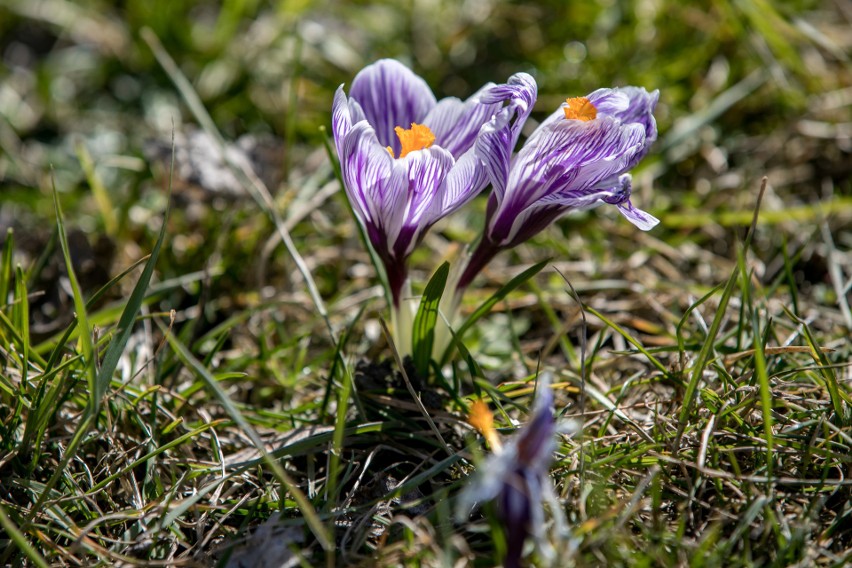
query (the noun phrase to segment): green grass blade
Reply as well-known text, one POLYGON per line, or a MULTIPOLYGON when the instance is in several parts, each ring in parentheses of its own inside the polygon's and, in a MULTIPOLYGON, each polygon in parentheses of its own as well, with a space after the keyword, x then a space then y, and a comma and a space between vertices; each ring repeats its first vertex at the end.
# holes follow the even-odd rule
POLYGON ((852 398, 842 390, 832 366, 825 353, 818 344, 810 328, 805 321, 792 314, 787 308, 783 307, 789 317, 801 325, 803 335, 810 349, 812 357, 819 362, 819 371, 829 395, 831 405, 841 424, 847 427, 852 421, 852 398))
MULTIPOLYGON (((145 261, 150 258, 150 255, 146 255, 136 261, 93 294, 86 304, 86 308, 89 309, 97 303, 106 292, 145 261)), ((46 369, 52 369, 61 355, 68 340, 76 328, 77 321, 76 317, 68 326, 55 344, 54 348, 45 366, 46 369)), ((46 345, 50 345, 51 339, 46 342, 35 346, 35 351, 47 351, 46 345)))
POLYGON ((537 274, 551 261, 546 259, 528 268, 513 278, 498 290, 473 312, 468 318, 453 335, 450 343, 444 353, 442 360, 442 364, 446 363, 455 347, 461 342, 465 333, 480 319, 489 313, 496 304, 504 299, 507 295, 537 274))
POLYGON ((89 412, 87 406, 87 411, 83 413, 82 417, 66 449, 53 474, 44 485, 43 490, 40 494, 36 502, 29 511, 27 519, 30 523, 36 516, 40 514, 45 502, 64 473, 69 462, 76 457, 77 451, 85 436, 94 423, 96 415, 89 412))
POLYGON ((684 326, 692 312, 707 301, 724 287, 724 283, 720 283, 707 293, 688 307, 679 321, 676 327, 676 338, 680 355, 682 358, 686 350, 683 331, 684 326))
POLYGON ((762 412, 764 437, 766 444, 767 475, 771 480, 772 474, 772 463, 773 439, 772 426, 773 422, 772 411, 772 399, 764 349, 764 336, 761 332, 758 311, 752 303, 751 284, 751 274, 747 269, 745 257, 747 250, 739 250, 738 255, 738 264, 742 285, 742 301, 750 313, 752 332, 752 344, 754 352, 754 376, 758 382, 762 412))
MULTIPOLYGON (((168 205, 164 213, 159 235, 144 269, 128 299, 117 325, 117 332, 110 343, 105 352, 96 378, 97 392, 99 398, 105 393, 132 332, 135 321, 146 295, 147 289, 154 271, 165 236, 168 223, 169 210, 168 205)), ((171 179, 168 186, 171 188, 171 179)))
POLYGON ((425 287, 417 312, 414 318, 412 334, 413 361, 418 374, 422 377, 428 376, 429 368, 435 336, 435 328, 438 318, 438 307, 445 289, 450 267, 449 262, 444 262, 436 271, 425 287))
POLYGON ((6 514, 4 507, 0 504, 0 526, 2 526, 12 543, 20 549, 34 565, 40 568, 48 568, 49 564, 37 550, 31 546, 26 537, 6 514))
POLYGON ((113 238, 117 236, 119 224, 115 214, 115 208, 107 190, 100 178, 97 174, 94 162, 84 142, 81 139, 75 146, 76 153, 103 221, 106 234, 113 238))
MULTIPOLYGON (((25 341, 24 337, 13 320, 8 317, 3 311, 0 311, 0 327, 4 328, 9 335, 9 340, 18 347, 22 349, 25 341)), ((31 349, 30 356, 34 362, 43 367, 45 366, 45 362, 43 358, 38 355, 34 350, 31 349)))
POLYGON ((678 429, 673 446, 675 450, 680 447, 680 441, 687 424, 699 383, 714 351, 715 345, 728 304, 731 298, 738 279, 738 271, 734 270, 728 280, 722 293, 716 313, 694 364, 691 376, 686 388, 680 413, 678 429))
POLYGON ((61 207, 54 179, 53 196, 59 241, 73 295, 73 300, 76 313, 76 318, 81 329, 79 341, 84 360, 85 372, 90 394, 87 411, 91 415, 96 415, 100 404, 100 398, 98 394, 96 365, 94 359, 94 345, 90 327, 88 321, 86 306, 79 283, 74 270, 61 207))
POLYGON ((669 374, 667 367, 662 363, 652 354, 636 339, 620 326, 605 316, 600 312, 592 307, 586 306, 586 310, 600 319, 609 327, 618 333, 641 353, 658 369, 665 375, 669 374))
POLYGON ((2 260, 0 260, 0 309, 6 306, 11 283, 14 235, 12 227, 7 230, 6 238, 2 255, 2 260))
POLYGON ((26 389, 28 382, 28 373, 30 365, 30 316, 29 303, 26 285, 26 280, 22 268, 18 265, 15 272, 16 276, 16 294, 15 311, 17 315, 16 322, 22 341, 21 350, 21 382, 22 388, 26 389))
MULTIPOLYGON (((350 337, 350 331, 363 314, 364 305, 343 333, 336 347, 330 377, 338 376, 342 386, 337 392, 337 405, 332 443, 332 450, 329 455, 328 464, 328 481, 325 488, 327 501, 330 505, 338 498, 339 467, 344 445, 346 418, 350 403, 350 397, 355 402, 359 417, 366 418, 366 413, 355 387, 352 374, 342 355, 342 351, 350 337)), ((328 389, 334 388, 334 381, 329 380, 328 389)), ((327 398, 323 405, 323 415, 326 411, 327 398)), ((333 535, 334 526, 330 525, 330 531, 333 535)))
POLYGON ((92 487, 87 493, 92 496, 115 480, 120 478, 130 471, 162 453, 179 446, 185 442, 212 428, 221 424, 225 421, 222 419, 205 423, 191 431, 187 432, 165 444, 156 448, 125 466, 114 473, 108 476, 92 487))
POLYGON ((308 525, 320 544, 326 551, 332 547, 325 528, 311 503, 303 492, 282 467, 266 450, 263 442, 257 433, 234 404, 215 378, 174 334, 168 333, 167 338, 168 342, 182 363, 194 373, 198 378, 203 380, 222 405, 227 413, 251 440, 263 457, 264 461, 271 469, 276 478, 290 493, 298 505, 308 525))

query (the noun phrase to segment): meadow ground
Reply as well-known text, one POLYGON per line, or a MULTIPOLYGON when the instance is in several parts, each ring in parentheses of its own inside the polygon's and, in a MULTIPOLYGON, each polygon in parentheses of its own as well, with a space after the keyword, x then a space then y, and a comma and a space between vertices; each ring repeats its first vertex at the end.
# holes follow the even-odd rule
MULTIPOLYGON (((582 434, 559 437, 550 476, 571 533, 553 540, 560 566, 843 566, 852 560, 852 182, 852 2, 747 0, 562 2, 338 1, 0 0, 0 534, 0 566, 494 566, 506 551, 506 536, 493 506, 458 520, 457 498, 490 450, 467 421, 473 400, 484 398, 505 441, 529 418, 537 373, 551 372, 558 416, 583 422, 582 434), (540 91, 532 119, 541 120, 565 98, 620 84, 660 90, 658 142, 634 174, 634 201, 662 222, 644 234, 608 207, 567 216, 525 244, 500 255, 470 287, 461 314, 478 317, 444 366, 425 373, 402 372, 382 326, 388 319, 384 296, 326 149, 333 90, 380 57, 398 57, 426 79, 439 96, 462 96, 521 70, 535 75, 540 91)), ((482 197, 434 227, 411 259, 416 295, 443 259, 454 259, 482 230, 486 199, 482 197)), ((530 550, 525 562, 541 566, 546 559, 530 550)))

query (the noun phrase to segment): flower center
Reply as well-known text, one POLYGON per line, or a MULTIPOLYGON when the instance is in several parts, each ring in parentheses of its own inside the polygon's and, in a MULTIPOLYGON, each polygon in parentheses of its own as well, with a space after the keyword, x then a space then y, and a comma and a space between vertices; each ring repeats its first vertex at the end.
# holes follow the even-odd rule
MULTIPOLYGON (((435 136, 427 126, 419 124, 412 123, 410 129, 404 129, 398 125, 395 130, 401 144, 401 149, 399 158, 403 158, 410 152, 424 149, 429 147, 435 142, 435 136)), ((388 145, 387 149, 393 158, 392 148, 388 145)))
POLYGON ((494 452, 498 452, 503 448, 498 434, 493 425, 493 415, 485 402, 480 399, 475 401, 471 406, 468 422, 482 434, 488 442, 494 452))
POLYGON ((597 115, 597 110, 593 103, 586 97, 577 97, 566 99, 567 106, 563 107, 566 119, 573 120, 579 120, 585 122, 595 119, 597 115))

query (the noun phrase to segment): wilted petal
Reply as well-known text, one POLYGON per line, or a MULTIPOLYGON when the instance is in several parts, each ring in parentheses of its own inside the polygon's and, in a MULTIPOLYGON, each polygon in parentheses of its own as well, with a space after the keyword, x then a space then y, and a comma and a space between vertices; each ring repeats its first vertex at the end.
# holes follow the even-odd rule
POLYGON ((366 118, 375 129, 378 140, 382 146, 390 146, 394 151, 394 155, 399 155, 400 143, 394 132, 394 127, 401 126, 406 129, 413 123, 422 123, 423 119, 436 104, 436 100, 431 90, 424 80, 398 61, 390 59, 384 59, 367 66, 358 73, 353 81, 350 91, 350 97, 360 105, 366 118))

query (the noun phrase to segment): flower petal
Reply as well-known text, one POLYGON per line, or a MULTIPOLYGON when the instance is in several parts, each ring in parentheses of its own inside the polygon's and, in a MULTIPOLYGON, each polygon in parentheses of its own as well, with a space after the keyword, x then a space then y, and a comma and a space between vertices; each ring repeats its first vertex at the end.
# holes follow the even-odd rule
MULTIPOLYGON (((621 125, 616 119, 604 117, 588 122, 564 120, 552 122, 529 139, 516 157, 510 174, 504 199, 500 201, 489 223, 489 237, 494 243, 504 246, 521 242, 516 239, 531 211, 538 207, 585 208, 593 206, 605 195, 600 192, 630 167, 633 157, 643 149, 644 129, 638 124, 621 125)), ((549 210, 548 222, 555 218, 549 210)))
POLYGON ((553 412, 554 399, 551 387, 551 374, 546 372, 539 375, 533 415, 530 421, 517 436, 517 461, 518 465, 527 469, 545 474, 549 467, 555 447, 556 423, 553 412))
POLYGON ((441 196, 445 181, 454 164, 454 160, 451 154, 442 148, 435 146, 421 150, 412 152, 404 158, 394 161, 393 183, 404 196, 404 202, 387 211, 389 227, 395 230, 399 227, 393 246, 394 256, 400 260, 406 258, 420 241, 428 228, 444 215, 441 196))
POLYGON ((332 132, 339 157, 342 153, 342 145, 343 139, 351 128, 352 122, 349 110, 348 100, 343 89, 343 85, 340 85, 336 91, 334 96, 332 108, 332 132))
POLYGON ((427 83, 401 63, 391 59, 382 59, 364 68, 355 76, 350 91, 350 97, 360 104, 366 118, 375 129, 378 140, 383 147, 391 146, 395 155, 399 155, 400 144, 394 132, 396 125, 408 129, 411 123, 420 123, 437 102, 427 83))
POLYGON ((617 88, 601 88, 589 94, 587 97, 597 110, 597 114, 618 118, 624 122, 620 115, 627 111, 629 107, 630 100, 628 96, 617 88))
POLYGON ((614 89, 601 89, 588 96, 594 105, 599 100, 602 104, 616 95, 626 100, 626 105, 612 105, 604 108, 603 113, 619 120, 624 123, 631 123, 640 124, 645 132, 645 140, 643 151, 634 156, 630 166, 631 168, 638 164, 648 152, 650 147, 657 138, 657 126, 653 113, 659 98, 659 90, 649 93, 643 88, 630 86, 614 89))
POLYGON ((618 119, 625 123, 641 123, 645 129, 646 145, 654 142, 657 138, 656 122, 653 113, 659 99, 659 91, 647 92, 644 88, 629 86, 615 89, 602 89, 588 96, 597 107, 596 99, 601 91, 610 91, 627 99, 627 104, 621 108, 617 108, 602 110, 598 107, 600 112, 618 119))
POLYGON ((632 191, 632 178, 630 174, 625 174, 620 176, 616 185, 609 190, 609 195, 603 198, 603 201, 610 204, 616 205, 621 213, 632 223, 640 229, 644 231, 650 230, 659 223, 659 220, 653 216, 639 209, 635 208, 630 199, 632 191))
POLYGON ((382 212, 397 205, 398 193, 393 191, 391 181, 394 160, 389 154, 377 141, 374 129, 365 121, 360 121, 352 126, 342 140, 341 167, 345 190, 356 214, 368 230, 372 244, 378 251, 389 250, 385 219, 382 212))
POLYGON ((342 146, 344 138, 351 128, 353 124, 365 119, 362 108, 355 101, 349 100, 346 96, 341 84, 336 91, 334 97, 332 109, 332 131, 338 156, 342 156, 342 146))
POLYGON ((650 230, 660 223, 659 219, 642 210, 635 208, 630 200, 627 200, 626 202, 617 206, 620 213, 629 221, 634 225, 641 230, 646 231, 650 230))
POLYGON ((481 100, 486 103, 508 103, 491 120, 481 128, 476 144, 476 154, 484 163, 498 200, 502 198, 509 175, 512 153, 519 138, 521 129, 532 110, 537 96, 537 85, 533 77, 525 73, 519 73, 512 76, 506 84, 495 85, 482 94, 481 100))
POLYGON ((436 144, 448 150, 457 158, 473 146, 480 129, 501 107, 500 102, 484 103, 481 99, 481 95, 494 86, 489 83, 465 101, 452 97, 442 99, 427 115, 423 123, 430 128, 436 137, 436 144))
POLYGON ((475 197, 488 183, 488 177, 484 166, 475 153, 475 149, 471 148, 457 161, 447 177, 445 187, 441 197, 443 216, 453 213, 475 197))

